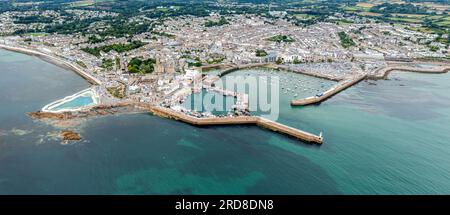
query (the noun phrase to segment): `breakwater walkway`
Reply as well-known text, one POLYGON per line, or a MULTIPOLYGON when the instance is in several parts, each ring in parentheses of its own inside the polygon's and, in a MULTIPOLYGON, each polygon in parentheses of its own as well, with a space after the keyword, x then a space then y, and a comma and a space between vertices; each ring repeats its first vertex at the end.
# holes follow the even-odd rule
POLYGON ((279 64, 281 65, 275 64, 268 64, 263 67, 275 69, 289 71, 287 72, 292 72, 305 75, 328 80, 333 81, 340 81, 344 80, 342 78, 330 75, 326 75, 319 73, 307 72, 301 69, 292 67, 293 66, 279 64))
POLYGON ((220 63, 216 64, 207 65, 199 67, 202 71, 204 71, 212 69, 219 69, 231 67, 235 66, 235 64, 229 63, 224 63, 226 64, 220 63))
POLYGON ((329 98, 347 88, 357 83, 365 78, 367 76, 364 74, 357 74, 359 75, 355 75, 351 78, 343 80, 339 82, 331 88, 324 92, 313 96, 301 99, 291 101, 291 105, 296 106, 304 106, 312 104, 319 103, 329 98))
POLYGON ((389 66, 378 70, 374 76, 371 78, 377 78, 375 79, 383 78, 387 78, 388 75, 393 71, 415 72, 418 73, 432 73, 436 74, 443 73, 450 71, 450 65, 439 65, 427 67, 423 67, 407 65, 391 65, 389 66))
POLYGON ((34 50, 29 49, 20 47, 7 46, 7 45, 0 44, 0 49, 4 49, 7 50, 21 53, 34 56, 37 56, 49 61, 54 64, 57 65, 69 68, 70 69, 78 74, 87 80, 92 84, 97 85, 101 85, 101 81, 95 77, 79 68, 79 67, 71 63, 57 57, 47 54, 34 50))
POLYGON ((343 79, 341 78, 329 75, 325 75, 317 73, 306 72, 306 71, 286 65, 281 65, 270 63, 252 63, 248 64, 241 64, 232 66, 222 70, 217 76, 221 77, 235 71, 243 69, 262 67, 263 68, 267 68, 279 70, 283 70, 296 73, 310 76, 324 79, 334 81, 342 81, 343 79))
POLYGON ((301 99, 291 101, 291 105, 296 106, 304 106, 319 103, 329 98, 343 90, 357 83, 367 77, 377 79, 385 78, 393 71, 417 72, 418 73, 435 73, 433 74, 444 73, 450 71, 450 65, 436 65, 428 67, 424 67, 419 65, 401 64, 394 64, 380 69, 376 71, 374 75, 368 76, 365 74, 356 75, 348 79, 341 80, 338 83, 328 90, 322 93, 309 97, 301 99))
POLYGON ((247 116, 225 117, 215 117, 199 118, 187 115, 181 112, 178 112, 171 109, 158 106, 150 106, 150 110, 153 114, 158 116, 177 120, 194 125, 198 126, 219 125, 251 124, 257 125, 264 128, 284 134, 301 140, 306 142, 318 144, 323 144, 323 139, 321 135, 316 135, 288 126, 257 116, 247 116))
POLYGON ((252 68, 259 67, 266 67, 270 64, 268 63, 252 63, 250 64, 242 64, 233 66, 225 69, 221 71, 218 75, 220 77, 221 77, 232 72, 242 69, 252 68))
POLYGON ((271 63, 251 63, 253 64, 236 65, 232 67, 223 70, 217 75, 220 77, 235 71, 242 69, 260 67, 270 68, 274 69, 285 70, 291 72, 298 73, 315 77, 329 80, 334 81, 338 81, 338 83, 328 90, 322 93, 309 97, 301 99, 293 100, 291 101, 291 105, 296 106, 303 106, 312 104, 319 103, 329 98, 343 90, 357 83, 365 78, 367 74, 356 74, 349 78, 344 79, 336 77, 317 74, 308 73, 301 70, 297 69, 284 65, 279 65, 271 63))

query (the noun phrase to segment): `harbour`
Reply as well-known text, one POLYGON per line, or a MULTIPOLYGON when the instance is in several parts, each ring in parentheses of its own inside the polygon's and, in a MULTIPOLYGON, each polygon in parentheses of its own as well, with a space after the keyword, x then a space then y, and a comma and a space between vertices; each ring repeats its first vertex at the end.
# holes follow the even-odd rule
POLYGON ((360 75, 355 75, 354 77, 339 82, 331 88, 324 92, 318 94, 314 96, 305 98, 303 99, 293 100, 291 101, 291 105, 296 106, 302 106, 319 103, 327 99, 353 85, 359 82, 364 79, 367 76, 362 74, 360 75))
MULTIPOLYGON (((296 138, 308 142, 322 144, 323 140, 322 133, 318 136, 288 126, 255 116, 249 116, 239 117, 231 116, 219 118, 191 118, 192 116, 186 115, 187 118, 180 118, 179 115, 185 113, 178 111, 175 119, 182 119, 186 122, 197 125, 216 124, 255 124, 296 138)), ((251 64, 239 65, 228 67, 231 65, 226 65, 217 76, 222 77, 234 71, 253 68, 267 68, 278 69, 312 76, 334 81, 339 80, 336 85, 325 91, 314 96, 301 99, 294 99, 289 103, 293 106, 304 106, 319 103, 329 98, 366 78, 367 74, 356 74, 344 79, 337 79, 309 74, 284 66, 280 66, 269 63, 255 63, 251 64)), ((67 65, 83 77, 95 84, 101 84, 101 82, 95 78, 69 63, 57 59, 49 55, 26 49, 10 47, 2 45, 1 48, 32 55, 36 55, 50 59, 58 65, 67 65)), ((417 67, 413 68, 405 66, 390 66, 377 71, 382 73, 385 78, 390 72, 396 70, 429 73, 443 73, 448 71, 449 67, 445 66, 426 68, 417 67)), ((56 113, 60 112, 75 111, 91 106, 98 104, 98 96, 90 97, 95 99, 86 104, 82 104, 81 107, 64 108, 54 110, 58 103, 65 102, 67 100, 72 101, 74 97, 79 96, 76 94, 51 103, 42 108, 42 112, 52 112, 56 113)), ((207 88, 218 92, 226 96, 232 96, 237 98, 237 103, 233 106, 237 111, 248 110, 248 95, 241 95, 234 92, 223 89, 206 86, 207 88)), ((159 107, 155 106, 150 110, 154 113, 159 107)), ((159 110, 156 115, 161 115, 161 110, 159 110)), ((169 113, 173 115, 174 111, 169 113)), ((89 90, 92 94, 93 90, 89 90)))
MULTIPOLYGON (((450 191, 450 6, 445 0, 381 1, 377 0, 313 1, 228 0, 164 1, 107 0, 91 1, 6 1, 0 3, 0 195, 335 195, 448 195, 450 191)), ((179 198, 168 205, 157 204, 179 212, 214 211, 220 209, 278 210, 281 202, 258 200, 192 201, 187 198, 179 198)), ((326 201, 319 207, 311 205, 317 209, 327 208, 326 201)))
MULTIPOLYGON (((450 115, 448 92, 449 73, 431 75, 418 73, 392 72, 387 80, 378 80, 376 86, 363 81, 336 95, 319 106, 312 105, 300 109, 286 105, 282 105, 279 121, 285 125, 314 133, 324 132, 325 143, 318 147, 307 144, 297 144, 297 140, 246 124, 227 126, 193 126, 144 113, 96 117, 79 126, 82 141, 64 145, 52 136, 55 129, 29 119, 24 113, 38 110, 50 102, 86 88, 90 85, 77 75, 31 57, 8 53, 12 60, 2 64, 4 78, 0 80, 0 96, 4 102, 0 109, 0 144, 2 151, 0 158, 0 194, 204 194, 209 193, 240 194, 438 194, 449 189, 448 174, 450 151, 447 144, 450 115), (215 185, 205 187, 203 183, 215 185), (17 64, 13 59, 20 60, 17 64)), ((292 95, 281 94, 281 101, 288 105, 292 95)))

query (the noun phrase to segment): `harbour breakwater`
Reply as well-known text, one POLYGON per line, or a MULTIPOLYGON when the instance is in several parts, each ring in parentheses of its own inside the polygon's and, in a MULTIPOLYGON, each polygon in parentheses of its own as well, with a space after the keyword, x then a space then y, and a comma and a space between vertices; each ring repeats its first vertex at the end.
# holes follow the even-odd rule
POLYGON ((189 124, 198 126, 219 125, 253 124, 282 134, 283 134, 299 139, 306 142, 318 144, 323 144, 323 137, 320 135, 316 135, 272 121, 261 117, 255 116, 244 116, 222 117, 215 117, 199 118, 187 115, 183 113, 172 110, 171 109, 158 106, 151 106, 149 108, 152 113, 157 116, 178 120, 189 124))
POLYGON ((303 70, 295 68, 293 68, 287 65, 281 65, 270 63, 252 63, 250 64, 245 64, 235 65, 227 68, 219 72, 218 76, 221 77, 228 74, 238 70, 252 68, 256 68, 260 67, 263 68, 267 68, 279 70, 283 70, 296 73, 310 76, 324 79, 334 81, 339 81, 343 80, 342 78, 315 73, 307 72, 303 70))
POLYGON ((101 85, 101 81, 90 74, 84 71, 80 68, 77 66, 58 57, 47 54, 34 50, 33 50, 26 48, 9 46, 1 44, 0 45, 0 49, 3 49, 15 52, 17 52, 33 56, 36 56, 44 60, 61 67, 70 69, 71 70, 75 72, 88 81, 92 84, 97 85, 101 85))
POLYGON ((324 75, 320 73, 315 73, 307 72, 301 69, 291 67, 287 65, 269 64, 268 64, 263 67, 275 69, 289 71, 287 72, 292 72, 296 73, 310 76, 318 78, 320 78, 332 81, 342 81, 343 79, 341 78, 332 76, 324 75))
POLYGON ((220 72, 219 72, 218 76, 221 77, 225 75, 238 70, 251 68, 260 67, 265 67, 269 66, 269 63, 252 63, 250 64, 242 64, 233 66, 225 69, 220 72))
POLYGON ((229 63, 220 63, 218 64, 212 64, 199 67, 201 70, 202 71, 207 71, 213 69, 223 69, 235 66, 235 64, 229 63))
POLYGON ((359 74, 357 75, 356 75, 351 78, 343 80, 339 82, 331 88, 324 92, 313 96, 301 99, 291 101, 291 105, 296 106, 305 106, 307 105, 319 103, 327 99, 353 85, 359 82, 365 78, 367 76, 364 74, 359 74))
POLYGON ((450 71, 450 65, 437 65, 427 68, 415 66, 405 65, 391 65, 389 66, 378 70, 375 75, 370 77, 370 78, 379 79, 386 79, 391 72, 394 71, 414 72, 419 73, 427 73, 436 74, 445 73, 449 71, 450 71))
POLYGON ((342 80, 328 90, 322 93, 309 97, 301 99, 291 101, 291 105, 296 106, 304 106, 319 103, 350 87, 366 78, 379 79, 384 79, 393 71, 417 72, 418 73, 433 73, 435 74, 448 72, 450 69, 450 65, 434 65, 428 68, 418 66, 402 65, 390 65, 387 67, 382 68, 375 72, 375 75, 369 76, 365 74, 359 74, 347 79, 342 80))
POLYGON ((221 71, 218 75, 220 77, 235 71, 242 69, 259 67, 283 70, 287 71, 315 77, 333 81, 338 81, 338 83, 328 90, 320 94, 306 98, 302 99, 294 100, 291 101, 291 105, 296 106, 303 106, 312 104, 319 103, 329 98, 343 90, 357 83, 365 78, 367 74, 359 74, 351 76, 350 78, 344 79, 336 77, 323 75, 320 74, 310 73, 284 65, 279 65, 271 63, 252 63, 254 64, 237 65, 226 69, 221 71))

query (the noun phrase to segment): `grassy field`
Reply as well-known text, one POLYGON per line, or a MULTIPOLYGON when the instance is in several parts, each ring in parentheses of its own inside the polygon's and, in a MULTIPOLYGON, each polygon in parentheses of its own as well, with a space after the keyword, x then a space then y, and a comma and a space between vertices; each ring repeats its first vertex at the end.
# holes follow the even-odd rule
POLYGON ((427 2, 423 2, 425 3, 412 3, 415 5, 421 6, 425 6, 437 11, 441 11, 441 12, 446 10, 449 9, 450 9, 450 5, 439 4, 427 2))
POLYGON ((28 33, 24 35, 29 36, 36 36, 34 37, 40 36, 44 36, 48 35, 48 33, 42 32, 37 32, 35 33, 28 33))
POLYGON ((77 1, 69 3, 68 4, 72 7, 83 7, 90 6, 95 4, 95 1, 93 0, 84 0, 80 1, 77 1))
POLYGON ((449 20, 445 21, 437 22, 436 24, 442 27, 450 28, 450 21, 449 20))
MULTIPOLYGON (((444 11, 450 9, 450 5, 424 2, 426 3, 413 3, 414 5, 427 7, 427 8, 431 9, 430 12, 435 12, 437 15, 423 14, 415 14, 393 13, 388 16, 384 19, 397 25, 401 25, 408 29, 425 33, 444 33, 450 29, 450 12, 444 11), (439 27, 435 28, 423 26, 418 26, 417 24, 424 24, 426 20, 430 20, 439 27), (416 25, 407 25, 409 24, 414 24, 416 25)), ((393 4, 406 4, 406 2, 399 0, 368 0, 364 2, 360 2, 353 6, 347 6, 342 8, 351 13, 357 14, 361 16, 368 17, 384 17, 385 15, 381 13, 375 13, 370 11, 371 8, 377 5, 387 2, 393 4)))
POLYGON ((115 1, 113 0, 80 0, 82 1, 77 1, 69 3, 66 3, 71 7, 86 7, 91 6, 97 3, 106 2, 115 1))
POLYGON ((369 3, 360 2, 355 5, 358 7, 365 8, 369 8, 369 9, 374 6, 375 6, 375 4, 369 3))
POLYGON ((420 14, 406 14, 394 13, 396 14, 392 14, 393 16, 398 17, 402 17, 413 18, 418 19, 426 17, 428 15, 420 14))
POLYGON ((362 16, 371 16, 374 17, 381 16, 384 14, 369 12, 359 12, 358 14, 362 16))
POLYGON ((372 7, 376 5, 377 4, 372 3, 360 2, 353 6, 347 6, 343 8, 343 9, 347 11, 364 12, 369 12, 369 11, 372 7))
POLYGON ((307 14, 302 14, 301 13, 293 15, 298 19, 305 20, 313 19, 315 16, 307 14))
POLYGON ((362 12, 367 12, 371 9, 370 8, 355 6, 347 6, 343 8, 343 9, 347 11, 362 12))
POLYGON ((395 17, 390 17, 389 20, 403 22, 410 23, 419 24, 423 22, 423 20, 422 19, 412 18, 395 17))

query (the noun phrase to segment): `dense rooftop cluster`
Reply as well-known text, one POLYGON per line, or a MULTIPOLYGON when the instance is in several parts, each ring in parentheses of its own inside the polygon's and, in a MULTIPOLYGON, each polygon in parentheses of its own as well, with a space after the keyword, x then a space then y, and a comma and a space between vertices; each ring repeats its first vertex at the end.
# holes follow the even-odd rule
POLYGON ((422 13, 424 5, 415 5, 412 11, 420 8, 418 16, 435 17, 439 24, 406 23, 401 18, 407 15, 392 14, 381 19, 376 13, 400 13, 394 5, 379 6, 354 2, 348 3, 306 3, 266 4, 227 2, 199 1, 196 8, 192 2, 174 1, 169 3, 165 1, 139 2, 132 3, 108 1, 81 6, 73 2, 64 6, 53 6, 48 3, 39 4, 32 9, 5 9, 0 16, 0 44, 36 50, 72 62, 103 82, 104 95, 116 99, 125 99, 148 102, 159 102, 163 99, 186 96, 194 81, 202 77, 202 66, 225 65, 241 65, 253 63, 273 63, 303 70, 307 73, 339 80, 355 73, 371 74, 376 70, 386 66, 385 59, 396 60, 423 59, 448 59, 450 51, 448 30, 442 24, 447 12, 443 10, 429 14, 422 13))

